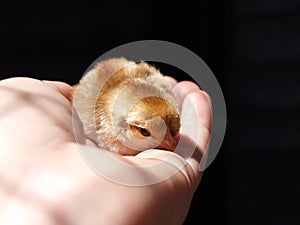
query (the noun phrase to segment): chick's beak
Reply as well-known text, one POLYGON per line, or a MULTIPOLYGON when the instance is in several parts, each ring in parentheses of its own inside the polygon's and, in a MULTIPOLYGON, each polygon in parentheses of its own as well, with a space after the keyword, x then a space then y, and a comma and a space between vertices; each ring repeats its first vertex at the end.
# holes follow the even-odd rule
POLYGON ((168 132, 167 133, 165 139, 163 141, 157 148, 165 149, 170 151, 174 151, 177 145, 177 142, 175 137, 170 134, 172 133, 168 132))

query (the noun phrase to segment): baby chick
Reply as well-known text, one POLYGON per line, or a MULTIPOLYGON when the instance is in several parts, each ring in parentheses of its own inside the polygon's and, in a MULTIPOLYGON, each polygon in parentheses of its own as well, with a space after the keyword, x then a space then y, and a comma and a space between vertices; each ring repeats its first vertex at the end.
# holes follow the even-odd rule
POLYGON ((171 92, 171 84, 156 68, 144 62, 137 63, 129 61, 124 58, 112 58, 96 64, 80 81, 78 85, 74 86, 73 99, 73 105, 79 117, 83 124, 85 135, 97 144, 100 148, 110 150, 125 155, 135 155, 141 151, 148 149, 157 148, 172 151, 176 148, 176 137, 180 128, 180 116, 177 104, 171 92))

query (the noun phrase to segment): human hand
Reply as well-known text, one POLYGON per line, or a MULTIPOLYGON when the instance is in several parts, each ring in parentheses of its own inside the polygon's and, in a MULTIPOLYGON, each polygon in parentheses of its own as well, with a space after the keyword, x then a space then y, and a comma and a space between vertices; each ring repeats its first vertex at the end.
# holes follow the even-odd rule
MULTIPOLYGON (((84 137, 80 121, 75 119, 74 128, 77 134, 77 140, 74 136, 72 122, 72 109, 69 99, 71 95, 71 87, 66 84, 58 82, 46 82, 25 78, 13 78, 0 82, 0 196, 0 224, 77 224, 182 224, 186 216, 193 194, 201 179, 202 174, 199 170, 199 161, 203 152, 207 147, 209 140, 211 123, 210 98, 191 82, 182 82, 175 84, 174 89, 179 103, 182 107, 182 122, 189 117, 190 105, 187 100, 191 101, 196 110, 198 121, 198 131, 196 141, 197 147, 195 152, 191 158, 184 160, 186 151, 170 152, 158 150, 152 150, 140 153, 136 156, 126 156, 110 153, 115 160, 115 164, 111 166, 112 174, 121 175, 125 172, 117 169, 120 161, 140 167, 145 167, 158 163, 160 170, 144 170, 142 176, 160 176, 165 171, 171 171, 175 174, 159 183, 143 186, 133 186, 121 185, 95 173, 86 163, 78 149, 85 148, 96 152, 100 156, 107 157, 107 151, 101 151, 90 145, 84 137)), ((189 136, 189 123, 184 131, 188 133, 182 137, 189 136)))

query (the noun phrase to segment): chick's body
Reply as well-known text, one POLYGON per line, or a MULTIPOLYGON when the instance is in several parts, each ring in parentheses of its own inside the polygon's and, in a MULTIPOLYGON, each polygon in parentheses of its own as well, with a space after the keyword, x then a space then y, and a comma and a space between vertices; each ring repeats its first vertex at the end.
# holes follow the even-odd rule
POLYGON ((167 150, 174 150, 176 145, 175 136, 179 133, 180 121, 179 111, 175 100, 171 92, 171 84, 157 69, 144 62, 138 63, 132 62, 122 58, 113 58, 101 62, 97 64, 84 76, 76 87, 73 97, 73 105, 76 110, 79 117, 83 124, 85 135, 92 140, 101 148, 121 153, 127 155, 134 155, 141 151, 152 148, 163 148, 167 150))

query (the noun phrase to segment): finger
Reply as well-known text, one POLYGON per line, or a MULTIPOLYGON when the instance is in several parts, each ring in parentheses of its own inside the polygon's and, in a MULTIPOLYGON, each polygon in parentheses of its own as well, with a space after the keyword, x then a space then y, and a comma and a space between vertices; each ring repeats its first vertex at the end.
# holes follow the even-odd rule
POLYGON ((184 98, 190 93, 195 91, 199 91, 200 89, 195 83, 188 81, 184 81, 177 83, 173 88, 172 90, 179 106, 180 108, 181 109, 184 98))
MULTIPOLYGON (((208 95, 209 94, 203 91, 204 94, 206 98, 210 108, 211 113, 212 111, 212 102, 210 96, 208 95)), ((211 119, 212 121, 212 118, 211 119)))
POLYGON ((63 82, 56 81, 52 81, 44 80, 42 81, 49 86, 54 88, 66 98, 70 101, 71 101, 72 97, 72 92, 73 94, 72 90, 73 88, 69 85, 63 82))
POLYGON ((200 180, 200 173, 195 174, 190 165, 179 155, 173 152, 165 151, 154 149, 150 149, 140 153, 131 159, 137 159, 136 164, 146 169, 151 174, 151 179, 158 181, 163 181, 171 178, 175 178, 174 175, 176 174, 180 174, 183 176, 179 176, 175 179, 178 179, 177 182, 181 182, 187 184, 189 188, 191 188, 193 193, 196 188, 200 180))
POLYGON ((181 134, 191 138, 199 148, 203 151, 205 150, 209 141, 212 120, 211 115, 211 110, 210 106, 209 101, 206 94, 202 90, 197 92, 193 92, 187 95, 183 102, 181 119, 182 121, 182 127, 181 134))
POLYGON ((182 123, 180 139, 177 147, 175 152, 182 156, 188 163, 190 165, 196 176, 199 174, 199 164, 201 160, 203 155, 207 149, 210 137, 211 125, 212 118, 211 117, 211 110, 209 96, 205 92, 198 90, 199 91, 194 91, 188 94, 185 98, 182 105, 182 113, 181 117, 182 123))
POLYGON ((195 172, 191 166, 189 162, 188 162, 183 158, 179 155, 173 152, 165 151, 155 149, 151 149, 142 152, 130 159, 132 160, 136 159, 136 165, 138 165, 142 168, 146 169, 151 175, 151 179, 157 181, 163 181, 167 180, 171 178, 176 180, 176 182, 181 183, 188 185, 189 190, 192 194, 195 191, 200 181, 202 176, 202 172, 198 170, 195 172), (176 174, 181 176, 173 176, 176 174))
MULTIPOLYGON (((199 91, 195 92, 192 92, 188 94, 183 104, 187 104, 183 106, 183 110, 185 110, 185 112, 189 112, 189 110, 188 101, 192 101, 191 102, 194 107, 196 111, 196 113, 198 124, 197 124, 200 129, 205 129, 210 132, 211 128, 212 119, 211 116, 211 101, 209 95, 203 91, 199 91)), ((201 136, 202 140, 205 136, 201 136)), ((199 132, 199 134, 203 134, 204 135, 203 133, 199 132)), ((185 119, 183 114, 183 120, 185 119)), ((205 147, 201 145, 200 145, 200 147, 205 147)), ((200 143, 197 142, 198 146, 200 143)))
POLYGON ((164 79, 168 80, 168 82, 169 80, 172 85, 173 86, 174 86, 178 83, 177 80, 172 77, 168 76, 164 76, 164 79))

